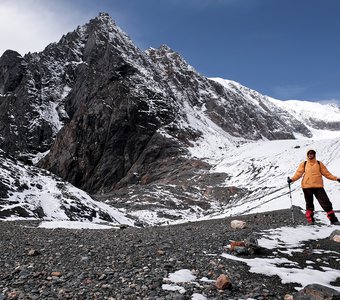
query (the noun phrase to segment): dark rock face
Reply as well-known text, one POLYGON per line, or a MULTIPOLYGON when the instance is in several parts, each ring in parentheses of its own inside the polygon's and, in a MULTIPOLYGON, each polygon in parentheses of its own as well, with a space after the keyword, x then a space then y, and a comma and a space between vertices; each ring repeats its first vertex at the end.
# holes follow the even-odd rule
POLYGON ((11 50, 6 50, 0 59, 0 94, 4 94, 12 92, 18 87, 23 77, 24 71, 23 59, 20 54, 16 52, 11 50))
POLYGON ((311 119, 310 121, 309 119, 308 125, 310 125, 315 128, 323 130, 331 130, 336 131, 340 130, 340 122, 326 122, 322 120, 315 120, 311 119))
MULTIPOLYGON (((12 72, 17 73, 13 80, 8 79, 3 81, 1 79, 12 78, 5 74, 0 77, 0 85, 4 91, 4 94, 0 95, 0 103, 1 107, 0 116, 0 147, 7 152, 19 157, 23 152, 28 158, 37 153, 47 151, 50 147, 57 133, 63 125, 63 122, 68 119, 64 109, 64 98, 73 83, 73 73, 75 68, 70 60, 63 51, 67 46, 61 42, 57 47, 49 46, 41 54, 28 54, 23 58, 17 58, 17 62, 14 67, 8 70, 9 74, 12 72), (60 67, 65 65, 65 69, 60 67)), ((6 62, 3 58, 7 52, 1 57, 2 65, 2 71, 6 62)))
POLYGON ((92 20, 86 28, 87 40, 85 44, 83 58, 86 62, 79 71, 72 90, 68 96, 66 110, 71 119, 62 129, 56 139, 51 151, 41 165, 83 189, 94 192, 111 190, 127 173, 148 145, 153 136, 160 127, 165 127, 175 119, 173 100, 167 92, 166 84, 156 81, 151 77, 144 76, 143 72, 151 74, 156 73, 146 56, 132 44, 107 15, 101 15, 99 18, 92 20))

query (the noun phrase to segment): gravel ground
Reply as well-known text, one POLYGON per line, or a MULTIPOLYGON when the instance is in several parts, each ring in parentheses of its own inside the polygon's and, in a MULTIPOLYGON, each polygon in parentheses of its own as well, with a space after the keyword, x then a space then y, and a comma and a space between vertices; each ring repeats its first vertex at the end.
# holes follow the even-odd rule
MULTIPOLYGON (((297 293, 293 284, 282 284, 279 277, 248 273, 249 267, 243 263, 226 259, 219 256, 230 240, 241 240, 260 230, 290 225, 291 210, 285 210, 268 213, 250 215, 236 218, 247 221, 248 228, 240 230, 231 229, 230 224, 232 218, 190 223, 179 225, 160 227, 99 230, 36 229, 38 222, 0 222, 0 299, 153 299, 191 299, 194 292, 203 295, 208 299, 283 299, 284 295, 297 293), (180 284, 187 290, 184 294, 174 291, 163 290, 162 286, 169 274, 182 269, 189 269, 197 278, 197 284, 189 283, 180 284), (216 289, 213 282, 203 282, 198 279, 205 277, 214 281, 222 273, 230 276, 233 288, 222 291, 216 289)), ((340 247, 325 240, 308 243, 305 248, 316 247, 336 251, 340 247)), ((305 222, 303 214, 295 211, 295 219, 297 224, 305 222)), ((295 258, 303 266, 307 257, 301 253, 295 258)), ((264 257, 271 254, 270 250, 265 250, 256 255, 264 257)), ((331 262, 330 267, 340 269, 340 261, 331 262)))

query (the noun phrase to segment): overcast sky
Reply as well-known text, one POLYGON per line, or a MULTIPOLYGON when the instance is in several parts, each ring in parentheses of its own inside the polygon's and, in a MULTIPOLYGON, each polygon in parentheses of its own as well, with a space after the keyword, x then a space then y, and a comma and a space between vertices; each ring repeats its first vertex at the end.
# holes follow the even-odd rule
POLYGON ((102 12, 107 12, 141 49, 156 48, 165 43, 183 56, 186 61, 206 77, 220 77, 236 81, 261 93, 282 100, 290 99, 328 101, 336 100, 340 104, 340 0, 334 0, 0 0, 0 56, 7 49, 15 50, 22 54, 43 50, 49 43, 58 41, 62 35, 74 30, 78 25, 83 25, 102 12))

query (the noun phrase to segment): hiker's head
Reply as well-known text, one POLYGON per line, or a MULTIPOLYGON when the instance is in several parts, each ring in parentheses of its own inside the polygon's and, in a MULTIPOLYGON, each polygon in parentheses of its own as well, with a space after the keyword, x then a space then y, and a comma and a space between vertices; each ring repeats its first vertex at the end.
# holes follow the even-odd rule
POLYGON ((316 151, 312 149, 311 149, 307 151, 307 157, 309 160, 314 159, 316 155, 316 151))

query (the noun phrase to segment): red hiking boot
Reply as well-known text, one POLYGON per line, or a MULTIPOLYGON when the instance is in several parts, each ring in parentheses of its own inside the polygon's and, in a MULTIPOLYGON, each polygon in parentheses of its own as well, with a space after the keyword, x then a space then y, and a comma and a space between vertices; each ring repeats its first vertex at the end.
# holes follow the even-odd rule
POLYGON ((305 216, 306 216, 308 223, 308 225, 314 225, 315 221, 314 216, 314 212, 311 210, 306 210, 305 216))
POLYGON ((338 219, 335 215, 334 211, 333 210, 327 213, 328 220, 329 219, 331 224, 334 225, 340 225, 340 223, 338 219))

